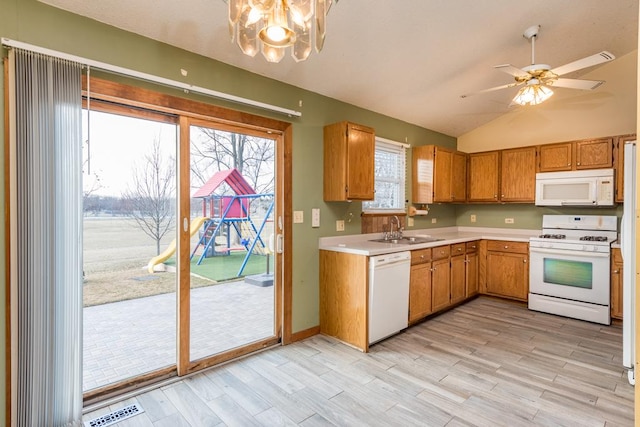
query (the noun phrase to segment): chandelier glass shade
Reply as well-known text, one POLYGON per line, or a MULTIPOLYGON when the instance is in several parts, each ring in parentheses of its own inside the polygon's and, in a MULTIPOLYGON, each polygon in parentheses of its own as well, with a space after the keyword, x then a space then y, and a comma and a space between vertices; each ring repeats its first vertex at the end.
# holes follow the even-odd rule
POLYGON ((554 93, 548 86, 541 85, 537 79, 530 79, 525 86, 521 88, 513 99, 513 102, 520 105, 537 105, 549 99, 554 93))
POLYGON ((268 62, 280 62, 284 57, 287 48, 291 46, 291 55, 296 62, 304 61, 309 57, 313 49, 320 53, 323 47, 326 33, 326 17, 333 2, 339 0, 228 0, 228 20, 231 39, 237 43, 244 54, 253 57, 260 51, 268 62))

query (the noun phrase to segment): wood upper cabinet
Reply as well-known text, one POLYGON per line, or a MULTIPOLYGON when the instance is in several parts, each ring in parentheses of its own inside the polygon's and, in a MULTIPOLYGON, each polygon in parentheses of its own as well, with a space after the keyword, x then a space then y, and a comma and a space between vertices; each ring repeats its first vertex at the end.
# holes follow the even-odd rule
POLYGON ((529 202, 533 203, 535 200, 535 179, 536 171, 537 151, 537 147, 526 147, 501 151, 501 183, 500 200, 503 202, 529 202))
POLYGON ((494 151, 490 152, 474 153, 468 155, 468 169, 467 200, 470 202, 493 202, 498 201, 499 191, 499 151, 494 151))
POLYGON ((614 137, 603 138, 577 141, 554 144, 543 145, 539 147, 540 159, 540 172, 549 172, 590 169, 609 168, 613 167, 613 155, 614 137))
POLYGON ((526 301, 528 296, 529 267, 528 262, 529 258, 528 253, 528 243, 521 242, 499 241, 487 241, 486 264, 486 293, 526 301))
POLYGON ((623 262, 620 249, 618 248, 613 248, 611 256, 611 299, 611 318, 622 319, 623 317, 623 262))
POLYGON ((374 199, 375 180, 374 171, 375 145, 375 134, 372 128, 347 122, 339 122, 324 127, 324 187, 323 196, 325 201, 370 200, 374 199))
POLYGON ((615 170, 616 187, 615 202, 624 202, 624 147, 627 142, 635 141, 638 139, 634 133, 630 135, 624 135, 616 137, 616 141, 614 143, 614 149, 613 154, 614 162, 613 166, 615 170))
POLYGON ((613 138, 602 138, 593 140, 577 141, 575 143, 575 169, 579 170, 584 169, 588 169, 611 168, 613 165, 613 138))
POLYGON ((565 143, 542 145, 539 150, 540 156, 540 172, 568 171, 573 169, 574 145, 571 141, 565 143))
POLYGON ((412 203, 454 202, 461 202, 465 200, 466 192, 466 154, 433 145, 412 147, 412 167, 413 171, 412 182, 412 203))

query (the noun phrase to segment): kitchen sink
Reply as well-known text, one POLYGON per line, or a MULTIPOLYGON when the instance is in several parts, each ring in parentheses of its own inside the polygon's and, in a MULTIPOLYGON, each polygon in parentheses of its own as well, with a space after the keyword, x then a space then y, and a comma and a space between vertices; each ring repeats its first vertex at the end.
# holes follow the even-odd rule
POLYGON ((428 243, 445 240, 441 238, 427 237, 417 237, 407 236, 402 238, 390 239, 383 239, 385 238, 369 240, 372 242, 384 243, 397 244, 419 244, 428 243))

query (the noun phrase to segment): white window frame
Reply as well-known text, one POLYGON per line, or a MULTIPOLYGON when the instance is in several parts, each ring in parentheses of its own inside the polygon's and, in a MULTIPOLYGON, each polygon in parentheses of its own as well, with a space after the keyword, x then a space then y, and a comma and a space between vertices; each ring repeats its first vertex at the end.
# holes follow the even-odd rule
MULTIPOLYGON (((400 170, 403 175, 398 183, 399 189, 399 200, 400 206, 392 208, 380 208, 372 206, 374 202, 372 201, 367 201, 363 202, 362 209, 365 214, 374 214, 378 213, 391 214, 405 214, 406 210, 405 206, 406 202, 407 158, 406 152, 410 145, 403 143, 379 137, 376 137, 375 142, 375 151, 382 150, 391 152, 395 152, 401 155, 402 163, 399 167, 400 170)), ((375 176, 374 178, 377 190, 378 176, 375 176)))

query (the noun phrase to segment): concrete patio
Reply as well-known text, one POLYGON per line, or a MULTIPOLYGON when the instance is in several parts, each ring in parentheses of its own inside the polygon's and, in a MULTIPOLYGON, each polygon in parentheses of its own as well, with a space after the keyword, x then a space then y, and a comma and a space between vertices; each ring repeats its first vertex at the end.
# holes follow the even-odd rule
MULTIPOLYGON (((83 390, 86 391, 175 364, 176 358, 176 293, 171 293, 84 308, 83 359, 83 390)), ((191 290, 191 361, 274 335, 274 286, 262 287, 236 281, 191 290)))

